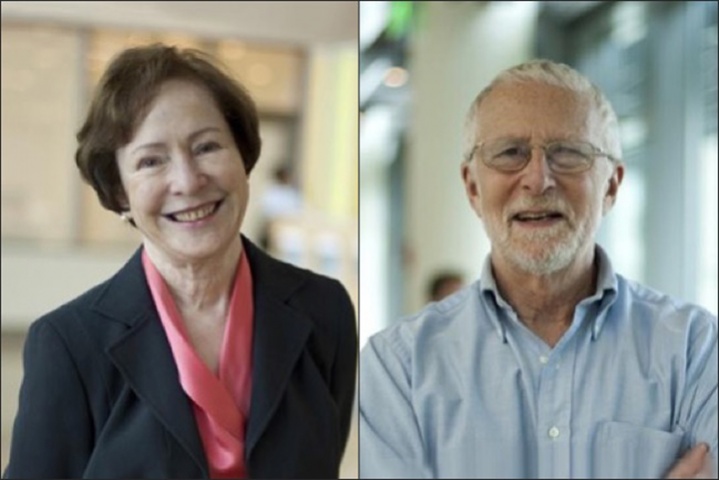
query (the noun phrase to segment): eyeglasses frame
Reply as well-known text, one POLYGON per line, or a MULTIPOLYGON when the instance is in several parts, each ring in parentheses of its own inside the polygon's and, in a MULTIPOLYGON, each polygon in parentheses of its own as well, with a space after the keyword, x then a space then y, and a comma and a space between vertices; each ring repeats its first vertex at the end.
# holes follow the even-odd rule
MULTIPOLYGON (((552 172, 562 174, 576 174, 585 172, 591 169, 597 157, 606 157, 616 164, 620 163, 620 160, 608 153, 600 149, 590 142, 586 141, 574 141, 572 142, 585 144, 591 147, 593 151, 589 154, 591 160, 588 164, 587 168, 570 172, 558 172, 553 169, 553 164, 547 152, 547 148, 555 144, 572 140, 560 140, 553 141, 543 145, 531 144, 529 146, 532 151, 536 146, 542 149, 550 169, 552 172)), ((490 165, 480 156, 480 160, 484 165, 493 170, 505 173, 515 173, 524 169, 531 160, 531 154, 519 168, 508 170, 502 170, 490 165)), ((487 141, 476 143, 465 161, 469 162, 474 156, 476 152, 482 148, 487 141)))

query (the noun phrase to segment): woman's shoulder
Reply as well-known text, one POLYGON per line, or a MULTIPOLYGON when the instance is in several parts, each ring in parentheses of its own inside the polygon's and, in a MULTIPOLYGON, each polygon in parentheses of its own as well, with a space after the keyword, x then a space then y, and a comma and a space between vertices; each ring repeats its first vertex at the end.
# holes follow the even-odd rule
POLYGON ((71 337, 93 328, 99 314, 94 310, 94 306, 107 288, 111 280, 107 280, 92 287, 83 293, 48 312, 42 315, 31 324, 30 329, 35 331, 52 329, 56 331, 64 337, 71 337))
POLYGON ((298 266, 273 256, 245 239, 245 246, 252 271, 253 283, 262 287, 277 287, 287 290, 318 290, 331 294, 335 292, 340 293, 345 291, 340 282, 336 279, 303 267, 298 266))
POLYGON ((344 286, 336 279, 289 263, 274 257, 246 241, 246 249, 250 263, 253 281, 253 289, 264 298, 270 297, 293 308, 302 312, 317 322, 334 324, 340 319, 352 319, 354 324, 354 307, 350 296, 344 286))
POLYGON ((99 340, 98 335, 113 335, 126 330, 128 321, 142 305, 142 299, 150 297, 142 277, 138 254, 135 254, 111 277, 89 288, 82 293, 41 316, 31 324, 31 328, 42 329, 49 327, 67 336, 82 334, 86 337, 89 335, 94 340, 99 340))

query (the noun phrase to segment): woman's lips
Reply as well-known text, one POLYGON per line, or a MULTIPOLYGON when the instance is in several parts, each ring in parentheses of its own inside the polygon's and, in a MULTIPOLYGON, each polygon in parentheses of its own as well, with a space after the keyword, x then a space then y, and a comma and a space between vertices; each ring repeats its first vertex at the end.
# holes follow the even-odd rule
POLYGON ((165 215, 170 220, 180 223, 191 223, 206 219, 216 212, 222 202, 222 200, 207 204, 206 204, 196 208, 183 210, 183 211, 165 215))

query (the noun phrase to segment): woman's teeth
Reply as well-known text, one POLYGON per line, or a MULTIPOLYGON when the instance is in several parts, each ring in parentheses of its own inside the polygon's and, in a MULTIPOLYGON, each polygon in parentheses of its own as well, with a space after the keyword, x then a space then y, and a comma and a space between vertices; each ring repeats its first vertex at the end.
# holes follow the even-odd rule
POLYGON ((191 222, 199 220, 204 218, 208 216, 214 212, 216 205, 214 204, 194 210, 193 210, 172 215, 176 220, 182 222, 191 222))

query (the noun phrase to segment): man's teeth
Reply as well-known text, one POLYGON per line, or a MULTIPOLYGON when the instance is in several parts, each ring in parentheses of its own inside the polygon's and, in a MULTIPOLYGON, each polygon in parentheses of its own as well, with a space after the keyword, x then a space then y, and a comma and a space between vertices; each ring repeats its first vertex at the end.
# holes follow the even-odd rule
POLYGON ((215 204, 213 204, 206 207, 173 215, 178 221, 185 222, 190 222, 199 220, 208 216, 213 212, 215 208, 215 204))

